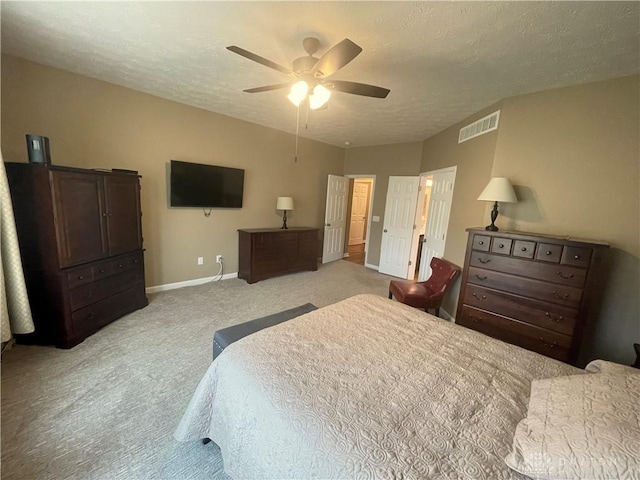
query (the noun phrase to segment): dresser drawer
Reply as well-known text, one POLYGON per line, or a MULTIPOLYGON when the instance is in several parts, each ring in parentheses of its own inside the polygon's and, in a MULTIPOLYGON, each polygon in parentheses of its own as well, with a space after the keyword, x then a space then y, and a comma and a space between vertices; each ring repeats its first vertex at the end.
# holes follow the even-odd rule
POLYGON ((583 287, 586 279, 586 270, 577 267, 562 265, 556 265, 528 260, 476 252, 472 252, 469 264, 475 266, 485 269, 509 273, 515 275, 524 276, 541 280, 574 287, 583 287))
POLYGON ((559 263, 563 248, 563 245, 548 244, 544 243, 540 243, 538 246, 536 256, 536 260, 554 263, 559 263))
POLYGON ((93 270, 91 266, 87 267, 76 268, 71 271, 66 271, 66 276, 68 288, 73 288, 77 286, 89 283, 93 281, 93 270))
POLYGON ((558 285, 533 279, 521 277, 504 273, 481 269, 476 267, 470 267, 468 279, 469 283, 528 297, 564 306, 575 308, 579 307, 582 296, 582 289, 577 288, 564 285, 558 285))
POLYGON ((133 268, 143 263, 143 251, 139 251, 132 254, 123 255, 110 260, 112 268, 114 272, 129 268, 133 268))
POLYGON ((491 252, 503 255, 510 255, 511 251, 512 241, 513 240, 502 238, 497 237, 493 239, 491 247, 491 252))
POLYGON ((142 284, 115 294, 115 295, 73 312, 71 318, 73 326, 73 338, 83 338, 93 333, 105 325, 127 313, 139 308, 146 306, 148 302, 144 292, 144 286, 142 284))
POLYGON ((485 310, 497 312, 504 316, 526 323, 538 326, 549 330, 568 335, 572 335, 576 324, 578 310, 507 293, 493 290, 469 284, 466 289, 464 299, 465 304, 485 310))
POLYGON ((496 315, 465 305, 462 309, 462 317, 456 319, 456 323, 498 339, 547 356, 563 361, 567 361, 569 357, 569 351, 571 344, 571 337, 496 315))
POLYGON ((561 258, 560 263, 564 265, 569 265, 581 267, 585 268, 589 266, 592 250, 588 248, 581 247, 565 246, 561 258))
POLYGON ((89 305, 111 296, 132 286, 143 282, 143 274, 141 268, 129 268, 123 272, 109 276, 103 279, 94 281, 94 282, 74 288, 70 290, 70 302, 71 310, 75 311, 89 305))
POLYGON ((476 250, 488 252, 490 247, 490 243, 491 237, 484 235, 473 235, 473 244, 472 249, 476 250))
POLYGON ((518 240, 514 242, 513 256, 516 257, 531 259, 533 258, 535 249, 535 242, 518 240))

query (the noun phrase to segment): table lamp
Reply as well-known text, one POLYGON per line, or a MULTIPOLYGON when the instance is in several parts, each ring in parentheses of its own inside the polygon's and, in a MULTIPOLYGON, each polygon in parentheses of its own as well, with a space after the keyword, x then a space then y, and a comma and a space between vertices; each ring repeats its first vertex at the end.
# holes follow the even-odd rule
POLYGON ((518 202, 513 188, 508 178, 502 177, 493 177, 478 198, 478 200, 489 201, 493 201, 494 203, 491 213, 491 225, 485 227, 486 230, 493 231, 498 231, 498 227, 495 226, 495 221, 498 215, 498 202, 513 203, 518 202))
POLYGON ((283 222, 282 229, 288 229, 287 224, 287 211, 293 210, 293 197, 277 197, 277 201, 276 208, 278 210, 283 210, 283 222))

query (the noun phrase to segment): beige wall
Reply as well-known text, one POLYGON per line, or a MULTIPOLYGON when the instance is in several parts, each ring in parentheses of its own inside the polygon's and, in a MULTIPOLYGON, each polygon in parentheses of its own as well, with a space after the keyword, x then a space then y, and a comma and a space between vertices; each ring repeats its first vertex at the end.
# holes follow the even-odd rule
POLYGON ((225 257, 225 273, 237 272, 238 263, 237 228, 276 227, 281 226, 281 213, 275 210, 276 196, 294 196, 295 209, 290 216, 289 226, 322 226, 324 218, 327 173, 343 174, 344 149, 308 140, 301 140, 298 163, 294 163, 294 136, 285 133, 67 72, 7 56, 2 56, 2 148, 5 161, 27 161, 25 133, 43 134, 50 138, 53 164, 85 167, 124 168, 138 170, 142 177, 143 232, 148 287, 211 276, 217 273, 216 253, 225 257), (166 194, 166 164, 172 159, 234 167, 245 169, 244 207, 239 210, 214 209, 209 219, 198 209, 168 209, 166 194), (205 256, 205 266, 196 266, 197 256, 205 256))
POLYGON ((375 176, 374 195, 372 206, 372 216, 380 216, 380 222, 371 222, 370 237, 368 244, 367 261, 370 265, 379 265, 381 243, 385 205, 389 176, 417 176, 419 172, 422 144, 421 142, 406 143, 368 147, 351 148, 346 150, 344 169, 344 175, 368 175, 375 176))
MULTIPOLYGON (((458 166, 445 257, 461 266, 467 237, 464 228, 489 224, 490 205, 476 200, 491 176, 507 176, 513 181, 520 202, 501 205, 497 224, 499 228, 564 235, 607 241, 611 246, 605 259, 603 273, 606 283, 601 302, 594 309, 581 354, 582 362, 597 357, 628 363, 634 359, 632 342, 640 342, 640 267, 640 167, 639 76, 624 78, 509 98, 424 141, 421 172, 452 165, 458 166), (498 130, 458 145, 457 138, 459 128, 498 109, 502 110, 498 130)), ((454 290, 444 303, 445 311, 455 312, 458 291, 454 290)))
MULTIPOLYGON (((501 108, 499 103, 483 110, 459 123, 424 141, 422 150, 421 173, 452 166, 457 166, 452 204, 445 248, 443 257, 459 266, 463 267, 467 237, 466 228, 481 226, 486 206, 484 202, 477 201, 477 197, 490 180, 497 138, 497 130, 458 144, 458 136, 460 128, 501 108)), ((450 315, 455 316, 460 285, 458 278, 443 301, 443 307, 450 315)))
POLYGON ((586 359, 602 356, 625 363, 634 360, 632 342, 640 342, 640 121, 640 76, 624 78, 504 99, 492 175, 511 177, 521 202, 503 207, 502 224, 509 228, 533 232, 559 234, 606 241, 611 247, 605 258, 606 283, 599 315, 593 316, 581 356, 586 359))

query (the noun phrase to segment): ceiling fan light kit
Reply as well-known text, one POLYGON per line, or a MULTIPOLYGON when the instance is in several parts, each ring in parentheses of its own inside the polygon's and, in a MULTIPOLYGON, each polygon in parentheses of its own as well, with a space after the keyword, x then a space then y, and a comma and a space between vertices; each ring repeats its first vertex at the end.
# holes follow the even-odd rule
POLYGON ((308 98, 309 102, 309 107, 313 110, 320 108, 326 104, 330 98, 331 92, 327 88, 319 84, 314 87, 313 92, 308 98))
POLYGON ((287 97, 297 108, 303 100, 307 97, 308 91, 308 85, 305 81, 301 80, 292 85, 289 93, 287 97))
POLYGON ((297 58, 292 62, 292 68, 285 67, 249 51, 236 46, 229 46, 227 49, 248 59, 297 79, 293 85, 285 83, 254 88, 243 90, 248 93, 258 93, 282 89, 291 87, 287 97, 297 108, 308 97, 310 109, 317 109, 326 104, 331 95, 330 89, 346 93, 376 98, 386 98, 390 90, 382 87, 347 81, 327 80, 361 53, 362 48, 347 38, 332 47, 319 58, 313 56, 319 48, 320 42, 316 38, 308 37, 303 40, 303 47, 308 55, 297 58))

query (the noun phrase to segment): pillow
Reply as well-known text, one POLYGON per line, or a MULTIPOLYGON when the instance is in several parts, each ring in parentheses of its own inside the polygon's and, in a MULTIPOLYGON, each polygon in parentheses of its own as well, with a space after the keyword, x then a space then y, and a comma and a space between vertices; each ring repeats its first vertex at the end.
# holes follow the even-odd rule
POLYGON ((609 479, 640 478, 640 373, 625 373, 583 374, 533 381, 527 417, 517 425, 512 450, 505 460, 508 466, 518 472, 536 479, 609 479))

